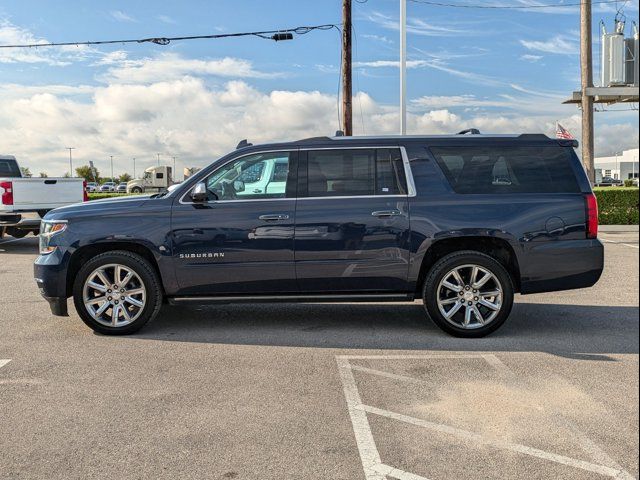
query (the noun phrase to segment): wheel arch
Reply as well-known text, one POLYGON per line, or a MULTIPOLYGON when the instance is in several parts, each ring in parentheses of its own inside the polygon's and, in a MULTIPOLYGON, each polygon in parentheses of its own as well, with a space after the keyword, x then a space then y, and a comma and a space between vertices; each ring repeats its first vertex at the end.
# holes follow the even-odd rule
POLYGON ((433 242, 431 246, 427 249, 423 256, 417 280, 415 294, 417 299, 422 297, 422 289, 428 273, 433 266, 439 260, 449 254, 457 251, 468 250, 475 251, 486 254, 498 261, 505 267, 511 278, 516 292, 521 292, 521 279, 520 268, 517 256, 513 247, 506 239, 496 237, 480 236, 463 236, 465 237, 447 238, 433 242))
POLYGON ((77 274, 84 263, 94 256, 104 253, 116 251, 125 251, 137 254, 149 262, 160 280, 160 285, 163 285, 161 272, 157 261, 150 248, 138 242, 126 241, 121 241, 117 242, 102 242, 85 245, 75 250, 71 256, 67 270, 66 279, 66 293, 67 297, 71 296, 73 291, 73 285, 77 274))

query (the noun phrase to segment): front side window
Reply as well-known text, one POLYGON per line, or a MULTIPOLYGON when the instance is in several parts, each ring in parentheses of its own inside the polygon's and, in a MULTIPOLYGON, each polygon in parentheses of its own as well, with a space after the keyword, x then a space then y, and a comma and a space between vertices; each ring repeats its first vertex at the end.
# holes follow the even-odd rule
POLYGON ((308 151, 308 197, 355 196, 390 195, 406 194, 406 181, 400 149, 344 149, 308 151))
POLYGON ((209 200, 216 200, 220 201, 283 198, 287 198, 287 185, 289 181, 290 152, 271 152, 245 156, 230 162, 214 172, 206 181, 207 190, 209 194, 209 200))
POLYGON ((437 162, 456 193, 467 194, 549 193, 579 193, 580 189, 571 165, 571 160, 564 147, 556 146, 478 147, 435 147, 431 149, 437 162))

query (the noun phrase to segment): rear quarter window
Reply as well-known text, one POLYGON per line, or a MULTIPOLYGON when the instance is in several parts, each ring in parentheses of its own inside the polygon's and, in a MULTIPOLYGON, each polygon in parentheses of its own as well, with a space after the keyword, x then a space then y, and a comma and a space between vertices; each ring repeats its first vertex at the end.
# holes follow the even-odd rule
POLYGON ((571 159, 565 147, 549 145, 545 146, 481 147, 474 146, 466 147, 433 147, 431 151, 454 191, 461 194, 502 194, 525 193, 580 193, 580 188, 571 164, 571 159))
POLYGON ((10 177, 14 178, 21 177, 21 173, 18 166, 16 161, 14 160, 0 159, 0 177, 10 177))

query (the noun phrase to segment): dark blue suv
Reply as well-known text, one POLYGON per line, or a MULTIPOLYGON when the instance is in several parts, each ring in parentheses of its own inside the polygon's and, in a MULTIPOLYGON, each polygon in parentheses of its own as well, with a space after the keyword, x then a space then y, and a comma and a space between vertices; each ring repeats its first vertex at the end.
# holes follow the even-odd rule
POLYGON ((158 195, 121 198, 60 208, 46 215, 41 228, 40 254, 35 263, 35 280, 55 315, 67 315, 67 298, 72 297, 78 314, 89 327, 104 334, 134 333, 158 313, 163 302, 178 304, 206 302, 370 302, 423 300, 428 316, 446 332, 463 337, 481 337, 499 328, 509 316, 515 295, 590 287, 598 281, 603 268, 603 246, 597 239, 597 204, 583 167, 574 152, 575 141, 551 139, 543 135, 472 135, 380 137, 319 137, 294 142, 255 146, 242 142, 237 150, 224 156, 170 192, 158 195))

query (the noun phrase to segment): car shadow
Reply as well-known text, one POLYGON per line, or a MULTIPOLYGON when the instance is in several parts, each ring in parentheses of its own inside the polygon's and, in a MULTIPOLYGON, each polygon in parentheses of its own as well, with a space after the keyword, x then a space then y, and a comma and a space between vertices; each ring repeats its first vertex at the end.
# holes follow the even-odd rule
POLYGON ((481 339, 459 339, 445 334, 429 321, 420 303, 403 304, 279 304, 165 307, 157 318, 137 334, 129 338, 201 343, 347 349, 503 351, 543 351, 571 358, 591 360, 615 360, 607 354, 639 354, 638 307, 601 306, 525 303, 516 304, 510 318, 504 326, 492 335, 481 339))

